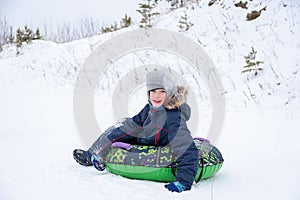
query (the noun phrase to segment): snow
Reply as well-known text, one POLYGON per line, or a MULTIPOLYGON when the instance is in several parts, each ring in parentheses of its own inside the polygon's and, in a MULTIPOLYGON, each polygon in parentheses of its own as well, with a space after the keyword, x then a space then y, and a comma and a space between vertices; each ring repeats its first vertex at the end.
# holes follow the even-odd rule
MULTIPOLYGON (((73 91, 78 71, 87 56, 100 44, 114 35, 132 29, 132 27, 117 33, 111 33, 62 44, 44 41, 36 41, 23 47, 17 57, 15 46, 7 45, 0 54, 0 89, 1 93, 0 104, 0 147, 2 163, 0 167, 0 199, 101 199, 183 199, 228 199, 232 200, 249 199, 295 200, 300 198, 298 187, 300 162, 297 156, 299 149, 297 143, 299 138, 300 100, 300 62, 299 17, 300 5, 299 1, 260 1, 262 5, 253 3, 251 8, 258 9, 268 4, 267 11, 263 11, 261 16, 253 21, 245 21, 247 11, 232 6, 223 8, 217 4, 207 8, 207 2, 200 1, 199 5, 193 4, 164 14, 157 18, 155 27, 178 31, 177 22, 185 9, 194 25, 184 34, 201 44, 216 65, 223 81, 226 92, 226 117, 221 138, 216 145, 222 153, 225 160, 221 171, 211 178, 194 185, 192 190, 178 194, 168 192, 162 183, 127 179, 107 172, 99 172, 92 167, 88 168, 79 165, 72 159, 72 151, 76 148, 86 148, 79 138, 73 117, 73 91), (262 65, 264 71, 257 76, 241 73, 245 61, 244 57, 251 49, 252 45, 257 51, 257 60, 265 61, 262 65)), ((110 73, 117 75, 102 83, 97 90, 95 107, 98 121, 102 129, 108 127, 114 120, 110 113, 109 103, 112 91, 125 70, 117 68, 125 63, 140 65, 129 55, 118 62, 110 73)), ((136 98, 130 98, 130 115, 140 109, 131 105, 143 106, 145 98, 136 98)), ((208 109, 204 109, 199 113, 206 123, 208 109)), ((200 99, 206 102, 208 96, 204 94, 200 99)), ((170 57, 163 62, 173 62, 170 57)), ((200 131, 196 136, 205 136, 200 131)), ((150 59, 156 55, 150 53, 150 59)), ((148 55, 146 51, 140 54, 148 55)), ((141 90, 135 93, 142 94, 141 90)), ((161 59, 158 55, 157 60, 161 59)))

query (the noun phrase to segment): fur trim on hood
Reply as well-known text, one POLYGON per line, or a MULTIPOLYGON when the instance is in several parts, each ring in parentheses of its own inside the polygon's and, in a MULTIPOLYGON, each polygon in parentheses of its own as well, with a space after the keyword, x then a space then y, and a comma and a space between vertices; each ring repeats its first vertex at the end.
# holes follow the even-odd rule
POLYGON ((164 107, 168 109, 174 109, 178 108, 183 104, 185 104, 187 100, 188 90, 188 89, 182 86, 177 86, 177 91, 171 96, 167 97, 167 99, 165 103, 164 102, 164 107))

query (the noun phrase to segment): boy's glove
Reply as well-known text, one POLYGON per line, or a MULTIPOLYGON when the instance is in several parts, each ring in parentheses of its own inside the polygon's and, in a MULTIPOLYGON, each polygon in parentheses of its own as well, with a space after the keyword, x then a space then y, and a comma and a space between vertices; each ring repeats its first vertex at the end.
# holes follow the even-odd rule
POLYGON ((176 182, 172 182, 166 185, 165 184, 165 188, 166 188, 170 191, 174 192, 178 192, 179 193, 186 190, 186 188, 181 182, 177 181, 176 182))
POLYGON ((105 170, 105 166, 104 162, 100 159, 99 160, 96 156, 92 155, 91 160, 91 161, 93 165, 97 170, 101 171, 105 170))

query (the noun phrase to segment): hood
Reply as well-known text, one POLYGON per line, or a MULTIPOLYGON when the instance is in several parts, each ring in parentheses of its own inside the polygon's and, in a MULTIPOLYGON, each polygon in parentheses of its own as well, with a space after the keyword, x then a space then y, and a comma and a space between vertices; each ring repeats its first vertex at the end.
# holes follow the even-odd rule
POLYGON ((191 113, 191 109, 189 105, 185 103, 180 106, 180 110, 185 121, 188 121, 190 119, 191 113))
POLYGON ((172 96, 168 97, 164 105, 164 107, 170 110, 174 109, 178 109, 181 110, 182 114, 186 121, 189 120, 191 113, 191 111, 190 107, 186 104, 188 92, 188 89, 182 86, 177 86, 177 90, 176 91, 172 96))

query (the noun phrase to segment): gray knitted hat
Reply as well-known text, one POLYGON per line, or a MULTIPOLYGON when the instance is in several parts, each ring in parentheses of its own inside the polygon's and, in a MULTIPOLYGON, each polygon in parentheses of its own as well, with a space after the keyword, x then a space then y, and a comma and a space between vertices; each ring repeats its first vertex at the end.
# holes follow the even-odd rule
POLYGON ((172 96, 176 91, 176 84, 173 77, 172 77, 171 73, 166 70, 160 69, 154 69, 156 70, 147 73, 146 78, 146 83, 148 96, 150 91, 156 89, 160 88, 164 88, 166 90, 167 94, 167 96, 172 96))

